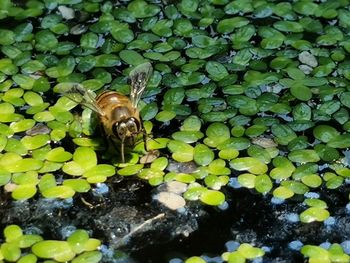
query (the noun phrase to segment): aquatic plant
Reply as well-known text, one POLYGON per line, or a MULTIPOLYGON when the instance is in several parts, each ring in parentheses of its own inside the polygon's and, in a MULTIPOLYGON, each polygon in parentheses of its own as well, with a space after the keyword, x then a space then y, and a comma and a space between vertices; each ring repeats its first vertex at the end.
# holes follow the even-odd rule
POLYGON ((68 261, 77 263, 82 262, 99 262, 103 255, 97 250, 100 245, 100 241, 89 237, 88 233, 84 230, 77 230, 70 235, 67 239, 67 241, 53 240, 44 240, 40 235, 34 234, 25 234, 21 228, 17 225, 9 225, 4 230, 4 237, 5 241, 0 245, 0 261, 17 262, 26 263, 37 262, 38 259, 51 259, 55 262, 66 262, 68 261))

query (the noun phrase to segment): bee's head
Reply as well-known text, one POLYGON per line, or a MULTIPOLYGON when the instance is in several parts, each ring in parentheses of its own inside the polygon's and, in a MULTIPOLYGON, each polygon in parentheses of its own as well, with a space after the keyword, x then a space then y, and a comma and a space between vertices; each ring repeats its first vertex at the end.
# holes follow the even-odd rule
POLYGON ((136 140, 137 135, 139 134, 140 128, 140 124, 138 120, 132 117, 125 120, 118 122, 115 123, 113 127, 113 132, 116 137, 120 139, 122 143, 124 143, 129 146, 134 145, 136 140))

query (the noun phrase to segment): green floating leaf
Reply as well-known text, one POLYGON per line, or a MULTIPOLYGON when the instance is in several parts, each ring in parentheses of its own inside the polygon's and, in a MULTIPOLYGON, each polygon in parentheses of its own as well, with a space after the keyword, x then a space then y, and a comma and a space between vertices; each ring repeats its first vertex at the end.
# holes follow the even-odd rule
POLYGON ((307 87, 299 83, 296 83, 290 87, 291 94, 296 98, 302 101, 307 101, 311 99, 312 98, 312 94, 311 90, 307 87))
POLYGON ((46 190, 55 186, 56 186, 56 180, 54 175, 52 174, 44 174, 40 179, 39 185, 38 185, 41 192, 42 192, 46 190))
POLYGON ((135 18, 143 18, 152 17, 157 14, 160 10, 160 7, 156 6, 158 5, 153 5, 149 4, 145 1, 141 0, 136 0, 138 1, 134 1, 130 2, 127 8, 135 18))
POLYGON ((273 192, 273 196, 280 199, 287 199, 293 196, 294 194, 294 192, 288 188, 283 186, 280 186, 276 188, 273 192))
POLYGON ((305 198, 304 203, 311 207, 317 207, 321 208, 326 209, 328 208, 327 203, 322 200, 318 199, 310 198, 311 199, 306 199, 305 198))
POLYGON ((83 175, 83 177, 90 178, 88 177, 98 176, 109 177, 114 175, 115 173, 115 167, 111 165, 105 164, 99 164, 86 171, 83 175))
POLYGON ((228 263, 244 263, 246 262, 246 258, 239 252, 237 251, 233 251, 235 252, 230 252, 227 256, 228 263))
POLYGON ((7 165, 3 165, 4 168, 8 171, 12 173, 16 173, 21 172, 31 171, 40 169, 43 165, 43 163, 42 161, 31 158, 27 158, 18 160, 14 163, 8 163, 7 165))
POLYGON ((163 171, 168 165, 168 159, 165 157, 160 157, 156 159, 151 163, 151 168, 156 169, 163 171))
POLYGON ((236 28, 238 28, 247 25, 249 22, 250 21, 246 18, 237 16, 237 17, 226 19, 221 20, 218 24, 217 27, 217 31, 220 33, 230 33, 236 28))
POLYGON ((251 189, 255 187, 255 185, 256 175, 248 173, 242 173, 244 174, 240 174, 237 179, 240 184, 244 187, 251 189))
POLYGON ((265 174, 261 175, 256 176, 255 181, 255 189, 259 192, 263 194, 265 194, 269 192, 272 189, 273 185, 271 180, 269 176, 265 174))
POLYGON ((333 139, 337 136, 339 135, 339 133, 335 128, 328 125, 317 125, 313 130, 313 135, 319 140, 326 143, 333 139))
POLYGON ((8 141, 8 140, 6 136, 4 135, 0 135, 0 151, 1 153, 6 146, 8 141))
POLYGON ((24 119, 17 122, 14 122, 10 124, 10 127, 13 131, 15 133, 26 131, 30 129, 35 125, 35 121, 31 119, 24 119))
POLYGON ((19 247, 14 243, 3 243, 0 248, 1 255, 2 255, 5 260, 12 262, 17 262, 21 255, 21 251, 19 247))
POLYGON ((325 145, 319 144, 315 146, 315 150, 322 160, 330 162, 331 161, 338 160, 340 156, 339 152, 335 149, 325 145))
POLYGON ((350 147, 350 134, 342 134, 334 137, 327 143, 327 146, 333 148, 346 148, 350 147))
POLYGON ((191 115, 184 120, 183 125, 179 128, 183 131, 200 131, 201 125, 201 121, 198 116, 192 115, 191 115))
POLYGON ((38 242, 43 240, 43 238, 41 236, 32 234, 27 234, 22 236, 17 240, 16 241, 18 244, 20 248, 27 248, 31 247, 34 244, 38 242))
POLYGON ((37 135, 31 136, 26 136, 21 139, 22 144, 29 150, 33 150, 41 147, 49 143, 50 141, 50 136, 46 134, 41 134, 37 135))
POLYGON ((322 180, 320 176, 316 174, 310 174, 302 177, 301 180, 304 184, 310 187, 315 188, 319 187, 322 183, 322 180))
POLYGON ((311 258, 315 260, 316 263, 318 259, 319 262, 329 262, 329 252, 324 248, 317 246, 310 245, 306 245, 302 247, 301 252, 305 257, 309 257, 311 260, 311 258))
POLYGON ((188 188, 188 189, 183 195, 185 199, 193 201, 198 200, 202 193, 208 190, 205 187, 201 186, 193 186, 193 185, 188 188))
POLYGON ((82 253, 84 250, 85 244, 88 242, 89 238, 88 232, 84 230, 80 230, 78 229, 68 237, 67 242, 73 251, 77 254, 82 253))
POLYGON ((240 158, 234 159, 230 161, 230 166, 234 169, 240 171, 244 171, 246 170, 251 173, 256 174, 262 174, 266 173, 268 169, 267 165, 262 162, 258 159, 250 157, 244 157, 240 158))
POLYGON ((55 186, 42 191, 42 195, 46 198, 58 198, 65 199, 70 198, 74 196, 75 192, 71 187, 62 185, 60 186, 55 186))
POLYGON ((317 207, 311 207, 309 208, 300 214, 300 218, 301 222, 306 223, 317 221, 321 222, 325 220, 330 216, 329 212, 325 209, 317 207))
POLYGON ((90 184, 85 180, 83 179, 67 179, 63 181, 63 185, 71 188, 76 192, 82 193, 83 192, 88 192, 91 188, 90 184))
POLYGON ((173 153, 172 155, 173 159, 179 162, 188 162, 193 160, 194 148, 186 143, 180 141, 170 140, 167 146, 168 146, 169 150, 173 153))
POLYGON ((280 31, 285 32, 291 32, 296 33, 303 32, 304 30, 302 26, 297 22, 289 21, 278 21, 274 23, 273 26, 280 31))
POLYGON ((203 144, 197 144, 194 149, 194 161, 199 165, 205 166, 212 162, 215 156, 214 157, 214 153, 210 148, 203 144))
POLYGON ((21 228, 17 225, 9 225, 5 227, 4 231, 4 235, 7 243, 10 243, 15 241, 22 236, 23 236, 23 232, 21 228))
POLYGON ((348 108, 350 108, 350 92, 343 92, 340 97, 340 102, 345 106, 348 108))
POLYGON ((70 247, 68 243, 69 242, 64 241, 48 240, 44 240, 46 241, 41 241, 37 243, 32 246, 32 252, 37 256, 41 258, 49 259, 53 259, 59 262, 63 262, 72 260, 75 256, 75 254, 70 247))
POLYGON ((87 251, 74 258, 71 262, 74 263, 83 263, 87 262, 92 263, 97 263, 101 261, 102 257, 102 253, 98 251, 87 251))
POLYGON ((71 159, 72 158, 72 154, 68 152, 65 151, 63 147, 58 147, 51 150, 51 151, 47 153, 46 158, 48 160, 54 162, 65 162, 71 159))
POLYGON ((159 149, 166 148, 168 143, 170 140, 167 138, 157 138, 155 139, 154 139, 147 141, 147 145, 149 150, 154 150, 159 149))
POLYGON ((20 185, 15 188, 11 195, 13 199, 18 200, 24 200, 32 198, 36 193, 37 191, 36 185, 26 184, 22 185, 20 185))
POLYGON ((136 164, 134 165, 130 165, 118 170, 117 173, 120 175, 125 176, 129 176, 137 174, 143 167, 145 165, 141 164, 136 164))
POLYGON ((194 256, 191 257, 187 259, 186 259, 185 263, 205 263, 206 261, 200 257, 194 256))
POLYGON ((225 196, 222 192, 214 190, 209 190, 205 191, 201 194, 200 199, 202 202, 208 205, 217 206, 222 204, 225 200, 225 196))
POLYGON ((171 120, 176 117, 176 113, 172 111, 168 111, 164 110, 165 111, 162 111, 156 114, 155 119, 158 121, 163 122, 167 122, 171 120))
POLYGON ((208 145, 214 147, 225 141, 230 138, 230 131, 228 127, 224 124, 222 123, 216 122, 209 125, 206 131, 206 135, 209 137, 204 140, 204 142, 208 145))
POLYGON ((122 50, 119 54, 120 58, 125 62, 130 65, 136 66, 137 65, 141 64, 146 61, 145 60, 139 53, 133 50, 122 50))
POLYGON ((179 131, 172 134, 173 139, 180 141, 182 141, 186 143, 193 143, 197 141, 203 137, 204 135, 204 134, 198 131, 179 131))
POLYGON ((227 69, 221 64, 217 62, 213 61, 210 61, 206 63, 206 70, 209 74, 209 77, 215 81, 219 81, 228 76, 229 75, 227 69))
POLYGON ((252 245, 245 243, 243 243, 238 247, 237 252, 238 252, 243 255, 246 259, 253 259, 258 257, 262 257, 265 253, 262 249, 254 247, 252 245))
POLYGON ((321 159, 320 158, 316 152, 315 150, 294 150, 296 151, 291 151, 288 155, 288 157, 291 161, 296 162, 302 163, 309 162, 317 162, 321 159))
POLYGON ((96 154, 94 150, 88 147, 78 147, 75 151, 73 155, 73 161, 74 161, 82 167, 83 167, 85 171, 97 165, 97 158, 96 154))

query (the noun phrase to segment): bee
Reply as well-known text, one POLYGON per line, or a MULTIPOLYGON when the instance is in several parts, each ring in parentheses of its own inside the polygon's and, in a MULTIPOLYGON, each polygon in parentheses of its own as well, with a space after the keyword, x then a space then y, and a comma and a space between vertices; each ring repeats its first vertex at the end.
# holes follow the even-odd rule
POLYGON ((137 108, 138 104, 145 89, 149 78, 152 73, 152 67, 150 63, 146 62, 134 68, 129 75, 131 82, 130 96, 129 97, 114 91, 104 91, 96 97, 94 93, 78 84, 74 84, 63 94, 68 98, 77 103, 90 109, 97 114, 104 133, 108 140, 112 140, 116 145, 120 146, 120 151, 122 162, 125 163, 125 146, 128 147, 135 145, 138 136, 141 132, 146 146, 146 135, 143 128, 139 112, 137 108))

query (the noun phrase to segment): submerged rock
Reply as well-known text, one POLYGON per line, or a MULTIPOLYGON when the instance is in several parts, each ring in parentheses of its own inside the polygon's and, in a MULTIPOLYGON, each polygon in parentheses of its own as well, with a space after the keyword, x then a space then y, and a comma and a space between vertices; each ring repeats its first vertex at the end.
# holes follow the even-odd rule
MULTIPOLYGON (((109 248, 116 249, 122 248, 123 251, 139 251, 155 244, 164 244, 176 238, 187 237, 198 228, 198 220, 207 214, 200 206, 194 206, 188 207, 181 213, 176 212, 172 206, 168 208, 149 199, 151 188, 139 181, 124 181, 116 186, 109 185, 109 192, 98 195, 90 193, 78 196, 73 199, 59 200, 39 198, 30 202, 12 202, 4 206, 0 210, 2 226, 17 222, 25 229, 30 229, 34 227, 44 234, 46 239, 54 238, 63 239, 67 236, 67 229, 75 230, 81 228, 88 230, 104 242, 109 248)), ((180 207, 185 205, 184 199, 180 207)), ((166 192, 173 195, 177 194, 166 192)))

